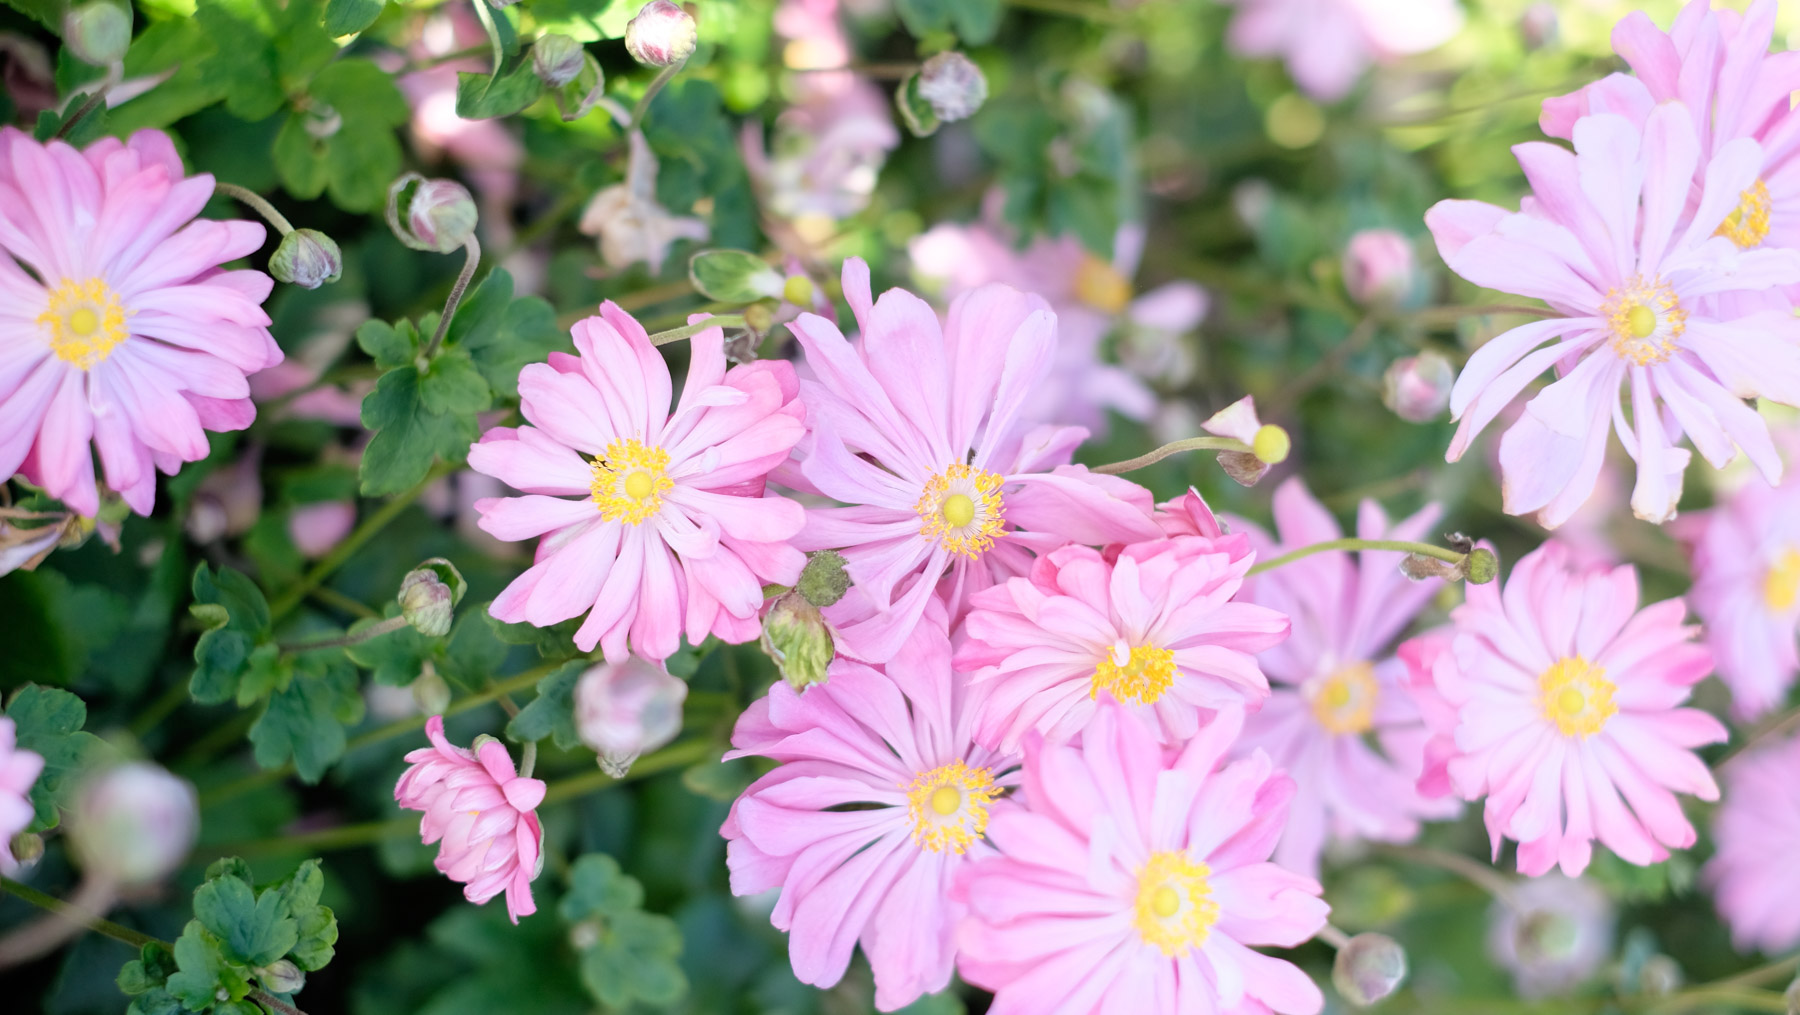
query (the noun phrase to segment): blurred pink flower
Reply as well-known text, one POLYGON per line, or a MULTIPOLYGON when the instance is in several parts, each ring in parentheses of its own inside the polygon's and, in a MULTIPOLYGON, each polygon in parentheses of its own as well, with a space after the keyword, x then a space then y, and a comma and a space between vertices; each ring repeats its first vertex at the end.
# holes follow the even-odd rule
POLYGON ((1694 844, 1695 836, 1675 793, 1717 800, 1718 787, 1693 748, 1728 739, 1724 725, 1702 710, 1679 707, 1713 667, 1709 651, 1693 641, 1698 630, 1681 624, 1687 607, 1675 598, 1638 610, 1638 579, 1633 567, 1571 569, 1566 549, 1552 541, 1518 561, 1508 581, 1469 586, 1467 602, 1453 611, 1450 639, 1428 634, 1426 644, 1442 651, 1402 651, 1409 664, 1430 667, 1412 678, 1442 698, 1420 703, 1434 739, 1422 789, 1448 788, 1467 801, 1486 797, 1484 816, 1496 857, 1504 837, 1519 841, 1518 868, 1530 876, 1558 867, 1573 877, 1588 866, 1595 838, 1626 862, 1646 866, 1694 844))
POLYGON ((1550 873, 1513 884, 1509 900, 1496 900, 1490 908, 1488 950, 1495 963, 1511 972, 1517 992, 1527 1000, 1567 993, 1602 970, 1612 953, 1616 910, 1605 888, 1591 880, 1550 873))
POLYGON ((195 219, 215 190, 211 175, 187 176, 167 134, 142 130, 125 142, 106 137, 79 151, 58 140, 44 145, 11 127, 0 129, 0 255, 0 298, 0 477, 19 472, 82 515, 95 515, 100 507, 92 454, 97 451, 107 484, 137 513, 147 515, 154 504, 157 468, 170 475, 211 452, 205 431, 243 430, 256 416, 245 376, 281 361, 260 303, 269 295, 272 279, 257 270, 222 271, 219 266, 257 251, 265 232, 257 222, 195 219))
POLYGON ((597 237, 603 262, 610 268, 620 269, 642 261, 653 275, 660 272, 671 246, 678 240, 705 241, 710 234, 708 225, 697 218, 674 216, 657 201, 656 186, 658 163, 641 131, 634 130, 628 135, 629 157, 626 179, 596 192, 584 210, 577 227, 583 234, 597 237))
POLYGON ((1417 273, 1416 260, 1411 241, 1406 236, 1391 229, 1365 229, 1352 235, 1344 251, 1342 268, 1346 290, 1354 301, 1363 305, 1392 303, 1401 299, 1411 290, 1417 273))
POLYGON ((962 978, 995 993, 991 1015, 1216 1012, 1312 1015, 1324 1005, 1320 989, 1295 965, 1252 950, 1252 946, 1296 947, 1324 928, 1328 911, 1315 881, 1267 862, 1283 824, 1294 784, 1261 754, 1220 766, 1243 721, 1238 708, 1222 711, 1179 751, 1158 748, 1154 733, 1109 697, 1078 745, 1050 746, 1034 735, 1026 744, 1022 793, 994 805, 988 834, 1001 856, 977 860, 959 880, 958 891, 971 911, 958 936, 962 978))
MULTIPOLYGON (((511 210, 518 194, 519 168, 525 157, 524 145, 496 119, 468 120, 455 113, 459 71, 486 73, 491 70, 479 57, 446 62, 398 76, 396 83, 413 109, 411 128, 414 146, 427 162, 446 156, 465 170, 480 198, 483 225, 498 245, 511 235, 511 210)), ((467 7, 448 4, 430 18, 411 52, 415 58, 434 61, 455 52, 486 45, 486 33, 467 7)))
POLYGON ((1226 37, 1231 48, 1240 54, 1256 57, 1282 56, 1296 83, 1313 98, 1330 103, 1346 96, 1368 65, 1434 49, 1459 32, 1464 17, 1455 0, 1222 0, 1239 7, 1226 37))
MULTIPOLYGON (((1328 839, 1409 842, 1419 834, 1420 821, 1450 818, 1459 809, 1454 801, 1427 798, 1418 791, 1428 733, 1417 705, 1401 688, 1406 664, 1388 654, 1393 641, 1443 587, 1439 580, 1411 581, 1400 572, 1401 553, 1366 551, 1354 556, 1344 552, 1317 553, 1246 581, 1239 598, 1285 614, 1293 620, 1292 636, 1259 655, 1258 662, 1274 686, 1269 700, 1247 720, 1236 754, 1262 749, 1295 780, 1298 789, 1274 860, 1286 868, 1315 877, 1328 839)), ((1246 522, 1234 526, 1248 532, 1259 557, 1267 559, 1309 544, 1342 538, 1343 531, 1296 477, 1278 487, 1272 505, 1280 543, 1246 522)), ((1357 537, 1416 541, 1429 534, 1440 513, 1435 503, 1393 525, 1377 503, 1364 500, 1358 514, 1357 537)))
POLYGON ((535 563, 496 598, 489 608, 495 619, 547 626, 587 613, 574 641, 584 653, 600 643, 609 662, 623 662, 631 651, 659 662, 677 650, 682 633, 697 645, 710 633, 735 644, 757 637, 764 583, 793 584, 805 560, 788 542, 802 527, 803 509, 788 498, 764 495, 765 476, 787 457, 805 428, 793 368, 787 362, 767 360, 727 369, 721 328, 695 334, 680 407, 670 414, 671 382, 667 364, 640 324, 609 301, 572 329, 578 356, 551 352, 548 364, 528 364, 519 375, 521 410, 530 426, 490 428, 470 450, 469 466, 527 494, 477 501, 483 530, 510 542, 542 536, 535 563))
POLYGON ((349 535, 356 522, 356 506, 352 499, 311 503, 297 506, 290 511, 287 522, 288 534, 301 555, 309 559, 322 557, 349 535))
POLYGON ((1740 447, 1771 482, 1779 481, 1782 467, 1762 418, 1742 401, 1756 396, 1800 405, 1800 322, 1784 311, 1732 316, 1716 297, 1800 281, 1800 251, 1738 248, 1714 231, 1758 175, 1763 153, 1752 139, 1731 140, 1705 168, 1705 187, 1693 214, 1685 214, 1701 153, 1690 116, 1679 102, 1660 105, 1642 127, 1616 115, 1592 115, 1575 124, 1575 153, 1541 142, 1514 148, 1535 193, 1517 214, 1476 201, 1440 201, 1426 218, 1451 269, 1477 285, 1546 300, 1557 316, 1512 329, 1475 350, 1455 383, 1450 410, 1461 422, 1447 456, 1456 461, 1479 432, 1531 382, 1554 364, 1562 378, 1535 395, 1500 444, 1505 510, 1513 515, 1533 512, 1552 529, 1569 518, 1593 490, 1611 428, 1639 466, 1631 506, 1636 516, 1660 524, 1674 514, 1690 452, 1675 445, 1684 431, 1715 467, 1733 461, 1740 447), (1633 421, 1628 424, 1619 408, 1621 388, 1629 385, 1633 421))
POLYGON ((641 753, 658 748, 672 741, 681 731, 687 682, 672 675, 660 664, 633 657, 620 664, 605 663, 586 670, 577 684, 574 696, 574 720, 579 739, 598 754, 600 767, 616 778, 622 778, 641 753))
POLYGON ((445 737, 442 716, 432 715, 425 726, 432 746, 411 751, 404 758, 410 765, 395 787, 395 800, 401 808, 423 812, 421 835, 426 846, 442 840, 435 866, 445 876, 464 885, 465 899, 479 905, 504 892, 511 922, 536 911, 529 884, 541 873, 543 832, 535 808, 542 802, 546 787, 541 780, 519 776, 504 744, 490 737, 478 737, 474 751, 450 744, 445 737))
POLYGON ((882 670, 840 657, 830 665, 829 680, 799 693, 780 681, 739 718, 729 758, 757 755, 782 763, 740 795, 721 831, 727 839, 732 891, 739 896, 780 889, 771 920, 791 934, 790 953, 795 974, 805 983, 827 988, 840 980, 859 939, 874 971, 877 1008, 888 1012, 949 985, 955 952, 954 929, 964 910, 948 896, 956 874, 977 858, 995 855, 983 837, 992 800, 1017 781, 1016 758, 994 753, 972 743, 972 691, 952 670, 943 608, 936 607, 910 634, 904 650, 882 670))
POLYGON ((1131 482, 1066 464, 1086 432, 1078 428, 1024 427, 1019 410, 1054 358, 1057 320, 1041 299, 1000 285, 982 287, 955 300, 942 327, 934 310, 913 294, 895 289, 872 301, 867 263, 855 258, 844 263, 843 290, 863 333, 854 346, 830 320, 804 313, 791 324, 814 380, 803 381, 811 433, 798 469, 783 473, 785 482, 852 506, 808 509, 805 529, 795 541, 802 550, 842 549, 856 588, 826 614, 842 636, 838 646, 867 661, 884 662, 898 650, 944 578, 952 622, 958 621, 970 594, 1026 570, 1032 555, 1069 541, 1100 543, 1157 538, 1149 493, 1131 482))
POLYGON ((1702 881, 1711 887, 1719 911, 1732 933, 1733 944, 1741 951, 1759 949, 1768 954, 1786 953, 1800 943, 1800 908, 1793 904, 1800 895, 1800 868, 1793 861, 1800 848, 1800 738, 1792 736, 1785 741, 1762 747, 1733 760, 1722 769, 1726 791, 1712 821, 1715 853, 1702 872, 1702 881))
POLYGON ((856 214, 868 205, 887 155, 901 142, 888 98, 873 83, 846 73, 801 74, 796 84, 797 100, 777 117, 770 149, 766 153, 760 121, 747 122, 740 142, 746 166, 763 196, 765 210, 786 220, 816 215, 834 221, 856 214))
POLYGON ((1146 721, 1158 743, 1175 746, 1197 733, 1205 711, 1242 703, 1256 708, 1270 692, 1255 656, 1288 636, 1288 617, 1272 609, 1234 600, 1254 556, 1233 554, 1210 538, 1178 537, 1123 546, 1112 561, 1090 547, 1069 545, 1036 559, 1027 577, 1018 577, 974 594, 955 663, 986 691, 976 734, 980 743, 1012 751, 1034 730, 1057 744, 1071 739, 1093 723, 1102 691, 1146 721))
POLYGON ((12 874, 20 868, 10 849, 11 838, 27 829, 35 817, 35 809, 28 795, 44 766, 44 758, 37 753, 16 747, 16 723, 10 718, 0 717, 0 874, 12 874))

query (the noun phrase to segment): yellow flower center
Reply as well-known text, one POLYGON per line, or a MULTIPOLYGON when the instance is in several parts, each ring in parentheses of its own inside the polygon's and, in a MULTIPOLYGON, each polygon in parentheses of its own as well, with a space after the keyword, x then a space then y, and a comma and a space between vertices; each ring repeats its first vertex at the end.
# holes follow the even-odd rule
POLYGON ((908 816, 913 823, 912 840, 928 851, 964 853, 970 843, 984 834, 988 819, 987 807, 1004 789, 993 781, 987 768, 971 767, 961 760, 918 774, 908 789, 908 816))
POLYGON ((1127 655, 1119 645, 1096 665, 1090 690, 1090 698, 1096 698, 1101 689, 1107 690, 1121 703, 1154 704, 1172 684, 1176 670, 1173 651, 1150 645, 1132 647, 1127 655))
POLYGON ((603 457, 591 463, 591 495, 604 520, 637 525, 658 512, 662 503, 662 495, 675 485, 665 474, 669 459, 667 452, 659 448, 648 448, 637 439, 614 440, 605 450, 603 457))
POLYGON ((37 319, 48 330, 48 342, 55 355, 83 370, 88 370, 108 358, 112 350, 130 335, 125 323, 129 313, 123 307, 117 295, 98 276, 79 283, 65 278, 59 287, 49 292, 47 307, 37 319))
POLYGON ((1372 665, 1367 662, 1357 662, 1340 668, 1317 682, 1310 694, 1312 710, 1320 725, 1333 734, 1362 734, 1374 725, 1374 712, 1379 690, 1372 665))
POLYGON ((953 464, 927 483, 915 508, 921 520, 920 536, 938 541, 946 550, 974 559, 993 546, 993 540, 1004 535, 1004 506, 1001 490, 1005 477, 962 464, 953 464))
POLYGON ((1770 612, 1780 614, 1792 608, 1800 594, 1800 550, 1789 545, 1778 555, 1765 574, 1763 591, 1765 603, 1770 612))
POLYGON ((1182 852, 1166 851, 1152 854, 1139 873, 1134 923, 1144 941, 1156 947, 1167 957, 1173 958, 1204 944, 1211 928, 1220 918, 1219 905, 1213 900, 1209 882, 1210 868, 1204 863, 1194 861, 1182 852))
POLYGON ((1074 286, 1077 298, 1082 302, 1107 314, 1118 314, 1129 305, 1132 293, 1129 280, 1111 264, 1085 252, 1082 261, 1077 271, 1074 286))
POLYGON ((1639 276, 1622 289, 1610 288, 1601 309, 1612 331, 1612 348, 1622 358, 1641 366, 1665 362, 1677 347, 1676 340, 1683 334, 1688 316, 1671 286, 1659 277, 1649 280, 1639 276))
POLYGON ((1581 656, 1561 658, 1539 676, 1539 704, 1545 717, 1556 724, 1564 735, 1584 738, 1600 731, 1618 708, 1612 701, 1617 686, 1605 678, 1605 668, 1591 664, 1581 656))
POLYGON ((1749 188, 1741 192, 1740 203, 1721 223, 1714 235, 1726 237, 1741 249, 1749 249, 1760 246, 1769 232, 1772 201, 1766 184, 1760 178, 1749 188))

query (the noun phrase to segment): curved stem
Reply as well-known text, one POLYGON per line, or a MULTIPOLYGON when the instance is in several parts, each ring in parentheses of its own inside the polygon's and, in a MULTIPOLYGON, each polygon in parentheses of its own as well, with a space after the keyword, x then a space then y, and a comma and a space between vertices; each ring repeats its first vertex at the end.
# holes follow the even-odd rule
POLYGON ((1512 882, 1496 869, 1462 855, 1432 848, 1382 844, 1376 847, 1381 852, 1394 858, 1435 867, 1460 876, 1474 884, 1509 906, 1515 905, 1517 897, 1512 882))
MULTIPOLYGON (((466 256, 464 265, 449 294, 436 329, 427 346, 421 351, 416 364, 421 372, 425 371, 440 346, 458 306, 461 302, 480 260, 480 245, 472 233, 465 243, 466 256)), ((486 0, 477 0, 479 5, 486 0)))
POLYGON ((301 1010, 260 988, 252 988, 248 996, 252 1000, 261 1005, 282 1015, 306 1015, 301 1010))
POLYGON ((708 738, 700 737, 675 743, 636 760, 625 776, 616 778, 598 770, 558 781, 548 786, 543 802, 540 806, 576 797, 613 784, 630 781, 667 770, 697 763, 713 755, 720 748, 708 738))
POLYGON ((685 65, 685 60, 666 67, 654 78, 632 109, 626 132, 640 128, 652 100, 663 88, 685 65))
POLYGON ((1348 945, 1350 941, 1350 937, 1345 931, 1327 922, 1315 936, 1333 948, 1340 950, 1348 945))
POLYGON ((1309 545, 1258 563, 1249 569, 1248 574, 1252 575, 1264 572, 1316 553, 1337 550, 1364 550, 1401 552, 1424 555, 1453 564, 1461 563, 1466 555, 1456 551, 1424 543, 1406 541, 1344 538, 1309 545))
POLYGON ((1713 766, 1717 770, 1733 759, 1758 745, 1780 735, 1800 723, 1800 706, 1796 706, 1762 723, 1742 740, 1723 754, 1713 766))
POLYGON ((409 626, 409 622, 404 615, 397 615, 358 631, 334 638, 302 643, 278 645, 284 655, 292 655, 305 652, 328 649, 350 647, 409 626))
POLYGON ((523 778, 531 777, 535 769, 538 751, 538 745, 536 741, 528 741, 522 748, 518 772, 519 776, 523 778))
POLYGON ((1662 999, 1647 1010, 1659 1015, 1678 1012, 1707 1005, 1728 1006, 1731 1010, 1742 1011, 1785 1013, 1790 1010, 1783 994, 1772 991, 1746 987, 1702 986, 1683 990, 1662 999))
POLYGON ((1254 453, 1251 446, 1239 440, 1223 437, 1194 437, 1168 443, 1146 454, 1124 461, 1093 467, 1090 471, 1103 474, 1118 475, 1146 467, 1178 453, 1196 450, 1203 450, 1254 453))
POLYGON ((13 930, 0 939, 0 968, 15 966, 51 953, 85 929, 92 929, 138 948, 156 939, 102 919, 96 911, 104 911, 118 899, 114 885, 92 878, 86 879, 77 888, 72 901, 64 901, 16 882, 0 878, 0 889, 13 894, 47 911, 47 915, 13 930))
POLYGON ((284 236, 292 232, 294 228, 289 221, 266 200, 254 192, 242 186, 222 181, 215 181, 215 192, 232 198, 249 206, 276 228, 280 235, 284 236))
POLYGON ((704 321, 654 333, 649 336, 651 343, 658 346, 689 338, 713 327, 731 328, 746 326, 745 318, 739 314, 713 316, 704 321))

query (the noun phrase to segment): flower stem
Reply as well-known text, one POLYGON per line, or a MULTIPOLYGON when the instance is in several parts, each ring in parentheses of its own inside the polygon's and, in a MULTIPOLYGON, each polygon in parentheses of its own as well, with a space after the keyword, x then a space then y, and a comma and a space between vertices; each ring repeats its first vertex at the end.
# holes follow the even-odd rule
POLYGON ((435 356, 480 261, 480 245, 472 233, 465 243, 466 256, 464 265, 449 294, 436 329, 428 344, 421 352, 416 362, 418 368, 422 373, 428 368, 431 360, 435 356))
POLYGON ((1090 471, 1103 474, 1116 475, 1141 469, 1176 454, 1196 450, 1203 450, 1254 453, 1251 446, 1234 438, 1218 437, 1194 437, 1167 443, 1146 454, 1124 461, 1093 467, 1090 471))
POLYGON ((632 109, 626 133, 640 128, 652 100, 663 88, 685 65, 686 60, 666 67, 654 78, 632 109))
POLYGON ((348 633, 339 637, 310 642, 280 645, 282 653, 289 656, 305 652, 328 649, 350 647, 407 627, 410 622, 402 615, 396 615, 356 632, 348 633))
POLYGON ((1467 555, 1456 551, 1420 542, 1343 538, 1308 545, 1279 556, 1262 561, 1250 568, 1247 574, 1252 575, 1264 572, 1316 553, 1339 550, 1365 550, 1402 552, 1427 556, 1453 564, 1461 563, 1467 555))
POLYGON ((1738 743, 1726 752, 1712 765, 1716 771, 1733 759, 1758 745, 1781 735, 1800 723, 1800 706, 1796 706, 1761 723, 1738 743))
POLYGON ((259 195, 245 187, 222 181, 215 181, 215 193, 230 197, 250 207, 276 228, 279 234, 284 236, 292 232, 294 228, 289 221, 267 201, 259 195))
POLYGON ((689 338, 713 327, 732 328, 745 326, 745 318, 740 314, 713 316, 704 321, 654 333, 649 336, 651 343, 658 346, 689 338))
POLYGON ((581 796, 600 788, 700 762, 719 749, 709 738, 700 737, 675 743, 643 757, 632 763, 630 770, 624 777, 615 778, 599 770, 555 782, 548 786, 543 803, 548 804, 581 796))
POLYGON ((1783 994, 1772 991, 1753 988, 1709 985, 1682 990, 1663 999, 1647 1010, 1658 1015, 1667 1015, 1700 1007, 1711 1006, 1741 1012, 1763 1012, 1784 1013, 1791 1011, 1783 994))
POLYGON ((145 944, 162 943, 156 938, 107 920, 82 908, 68 903, 9 878, 0 877, 0 890, 46 911, 80 923, 90 929, 134 948, 142 948, 145 944))
POLYGON ((534 771, 538 753, 536 741, 528 741, 522 747, 518 773, 521 778, 530 778, 534 771))
POLYGON ((1315 936, 1333 948, 1340 950, 1348 945, 1351 937, 1344 931, 1327 922, 1315 936))
POLYGON ((1462 877, 1509 906, 1516 904, 1516 893, 1510 880, 1492 867, 1462 855, 1432 848, 1384 844, 1376 847, 1379 851, 1399 860, 1436 867, 1462 877))

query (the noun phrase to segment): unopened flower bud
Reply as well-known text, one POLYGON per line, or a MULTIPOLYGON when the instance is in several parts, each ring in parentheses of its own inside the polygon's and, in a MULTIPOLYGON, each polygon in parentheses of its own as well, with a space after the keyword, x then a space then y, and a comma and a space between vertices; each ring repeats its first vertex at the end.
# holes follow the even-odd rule
POLYGON ((597 752, 601 769, 615 778, 624 777, 630 766, 643 752, 653 750, 673 740, 682 727, 682 707, 688 691, 686 682, 670 674, 660 665, 633 657, 622 664, 598 664, 584 673, 575 689, 575 725, 581 741, 597 752))
POLYGON ((36 864, 44 854, 45 846, 41 835, 28 832, 20 832, 9 839, 8 848, 13 860, 17 864, 19 869, 28 869, 36 864))
POLYGON ((1496 578, 1498 571, 1498 558, 1492 551, 1485 548, 1476 548, 1468 554, 1463 563, 1464 574, 1467 581, 1472 584, 1487 584, 1496 578))
POLYGON ((420 674, 410 685, 411 695, 421 714, 428 716, 444 714, 449 705, 452 697, 450 688, 444 678, 438 673, 430 660, 425 660, 420 674))
POLYGON ((1399 417, 1410 422, 1423 423, 1436 419, 1448 405, 1456 375, 1448 360, 1436 352, 1427 351, 1418 355, 1399 358, 1392 363, 1383 377, 1383 402, 1399 417))
POLYGON ((1547 2, 1532 3, 1525 11, 1520 20, 1520 30, 1526 49, 1538 49, 1554 44, 1559 34, 1559 18, 1555 5, 1547 2))
POLYGON ((450 632, 455 607, 466 590, 466 583, 453 564, 442 558, 432 558, 407 574, 403 580, 398 596, 403 615, 416 630, 429 637, 442 637, 450 632))
POLYGON ((916 89, 919 98, 928 104, 941 122, 955 122, 972 116, 984 103, 988 93, 987 82, 980 68, 959 51, 945 51, 928 58, 918 70, 916 89))
POLYGON ((543 83, 552 89, 560 88, 576 78, 584 66, 584 50, 580 43, 570 36, 562 33, 547 33, 538 39, 532 49, 533 70, 543 83))
POLYGON ((1343 271, 1345 286, 1352 299, 1362 305, 1386 305, 1399 300, 1411 289, 1415 272, 1415 258, 1411 242, 1400 233, 1389 229, 1371 229, 1359 232, 1352 236, 1343 255, 1343 271))
POLYGON ((387 216, 390 227, 401 241, 411 248, 447 253, 462 247, 473 235, 478 216, 474 199, 466 188, 453 180, 425 178, 416 173, 406 173, 389 186, 387 216))
POLYGON ((1680 966, 1675 959, 1665 954, 1657 954, 1646 959, 1639 973, 1638 985, 1641 993, 1651 997, 1663 997, 1671 994, 1681 987, 1684 977, 1680 966))
POLYGON ((666 67, 682 62, 691 55, 697 45, 697 26, 692 16, 670 0, 650 0, 626 25, 625 40, 627 49, 635 60, 647 66, 666 67))
POLYGON ((253 972, 264 989, 275 994, 292 994, 301 990, 305 983, 305 975, 293 961, 284 958, 265 966, 256 968, 253 972))
POLYGON ((770 605, 764 617, 761 639, 763 649, 775 663, 784 680, 797 692, 813 684, 824 683, 827 678, 827 669, 835 654, 835 644, 829 628, 818 608, 799 592, 790 592, 777 597, 770 605))
POLYGON ((101 0, 74 6, 65 14, 62 25, 64 42, 75 56, 86 63, 103 66, 122 60, 131 43, 132 33, 132 14, 127 6, 101 0))
POLYGON ((835 550, 822 550, 811 553, 794 589, 811 604, 821 608, 835 605, 850 588, 851 581, 847 573, 844 558, 835 550))
POLYGON ((338 281, 342 274, 343 262, 339 246, 327 234, 308 228, 300 228, 292 231, 283 237, 278 248, 269 261, 269 272, 276 280, 309 289, 315 289, 324 284, 338 281))
POLYGON ((314 101, 302 111, 301 121, 303 128, 308 135, 318 140, 327 140, 334 136, 342 129, 343 121, 341 114, 332 106, 314 101))
POLYGON ((198 830, 198 801, 192 785, 149 762, 129 762, 94 774, 81 788, 69 816, 69 834, 82 864, 89 874, 125 886, 155 883, 176 869, 188 855, 198 830))
POLYGON ((1389 936, 1375 933, 1363 933, 1353 937, 1338 951, 1333 967, 1332 982, 1339 994, 1353 1006, 1364 1007, 1377 1003, 1392 994, 1404 980, 1407 972, 1406 954, 1401 945, 1389 936))

